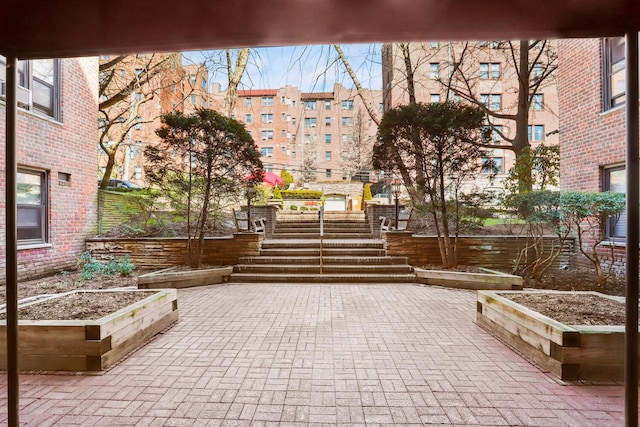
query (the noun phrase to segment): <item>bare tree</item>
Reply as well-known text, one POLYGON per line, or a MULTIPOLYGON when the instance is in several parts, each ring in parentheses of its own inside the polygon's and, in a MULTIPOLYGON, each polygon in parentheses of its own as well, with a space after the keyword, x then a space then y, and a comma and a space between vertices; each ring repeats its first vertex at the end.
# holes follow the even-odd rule
MULTIPOLYGON (((552 40, 522 40, 518 42, 504 41, 464 43, 459 51, 452 50, 451 67, 452 72, 445 78, 439 79, 444 87, 464 100, 481 108, 485 113, 488 123, 499 137, 500 144, 493 143, 486 147, 512 150, 516 157, 516 166, 522 156, 531 149, 528 133, 529 115, 536 94, 547 85, 553 82, 558 67, 556 45, 552 40), (495 109, 491 99, 483 99, 481 95, 481 75, 478 65, 478 57, 488 49, 492 49, 492 54, 497 55, 503 60, 504 68, 498 72, 510 73, 504 81, 512 78, 517 84, 510 88, 516 95, 514 105, 505 105, 495 109), (511 135, 503 132, 501 127, 494 126, 497 121, 510 121, 514 124, 508 128, 516 131, 511 135)), ((520 191, 532 189, 531 169, 523 173, 518 186, 520 191)))
POLYGON ((348 139, 342 141, 341 154, 342 170, 352 178, 371 168, 372 162, 372 143, 367 140, 365 129, 365 121, 364 112, 359 108, 354 118, 353 129, 352 133, 348 139))
POLYGON ((227 67, 228 87, 226 92, 224 113, 227 117, 231 117, 231 115, 234 110, 238 95, 238 88, 243 75, 246 69, 251 52, 249 48, 244 48, 236 50, 235 54, 235 69, 233 66, 233 54, 232 50, 228 49, 225 51, 227 67))
POLYGON ((156 114, 148 115, 142 115, 143 106, 158 98, 162 90, 172 86, 180 78, 177 65, 182 57, 178 52, 169 54, 158 54, 118 56, 101 63, 99 67, 100 76, 99 87, 99 115, 98 119, 99 147, 107 155, 107 162, 100 188, 106 189, 116 164, 116 156, 120 147, 130 135, 130 131, 136 126, 151 122, 160 116, 161 112, 159 108, 156 114), (176 77, 167 79, 166 70, 176 69, 176 77))

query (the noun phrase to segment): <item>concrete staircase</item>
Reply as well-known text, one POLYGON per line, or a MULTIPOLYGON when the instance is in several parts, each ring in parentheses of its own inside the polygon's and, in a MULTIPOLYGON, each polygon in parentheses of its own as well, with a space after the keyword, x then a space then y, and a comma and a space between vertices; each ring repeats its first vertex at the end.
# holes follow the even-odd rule
POLYGON ((278 220, 272 237, 263 241, 259 257, 242 257, 239 264, 235 266, 230 278, 231 282, 307 283, 414 283, 416 279, 412 268, 404 257, 387 257, 382 240, 372 238, 372 234, 363 212, 325 212, 324 235, 322 241, 322 257, 320 257, 321 249, 320 228, 318 212, 300 212, 298 213, 279 213, 278 220))

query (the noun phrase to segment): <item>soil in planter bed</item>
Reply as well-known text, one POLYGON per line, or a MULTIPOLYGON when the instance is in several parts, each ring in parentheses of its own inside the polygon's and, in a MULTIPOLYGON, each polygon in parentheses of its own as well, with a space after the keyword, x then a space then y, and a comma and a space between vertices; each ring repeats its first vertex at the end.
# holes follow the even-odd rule
POLYGON ((500 294, 504 297, 566 325, 607 325, 612 326, 625 324, 625 304, 605 297, 588 294, 574 294, 524 293, 522 294, 500 294))
MULTIPOLYGON (((90 292, 80 292, 56 298, 18 309, 18 316, 20 320, 96 320, 101 318, 129 305, 133 304, 145 298, 154 294, 154 292, 134 292, 120 291, 118 292, 102 292, 98 293, 90 292)), ((4 320, 6 318, 5 313, 0 313, 0 319, 4 320)))

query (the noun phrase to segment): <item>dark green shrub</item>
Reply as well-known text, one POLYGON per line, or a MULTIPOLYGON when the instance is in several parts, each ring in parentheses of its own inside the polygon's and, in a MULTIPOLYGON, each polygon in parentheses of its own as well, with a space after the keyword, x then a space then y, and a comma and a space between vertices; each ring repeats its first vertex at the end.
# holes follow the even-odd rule
POLYGON ((307 199, 320 200, 322 196, 322 192, 317 190, 308 190, 281 190, 281 194, 283 199, 295 200, 298 199, 307 199))

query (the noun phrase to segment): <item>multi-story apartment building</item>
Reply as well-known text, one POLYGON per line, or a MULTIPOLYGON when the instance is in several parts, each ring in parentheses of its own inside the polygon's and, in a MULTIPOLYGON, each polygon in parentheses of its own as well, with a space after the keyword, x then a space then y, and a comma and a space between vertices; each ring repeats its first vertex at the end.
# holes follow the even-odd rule
MULTIPOLYGON (((433 42, 398 44, 384 44, 382 51, 383 83, 383 100, 386 110, 409 102, 409 77, 412 73, 413 87, 416 102, 439 102, 447 100, 465 102, 465 97, 480 101, 489 112, 489 121, 494 129, 492 140, 496 146, 487 148, 487 159, 495 168, 484 168, 475 181, 476 188, 500 191, 503 187, 502 182, 515 161, 514 151, 498 147, 504 146, 507 139, 515 135, 515 122, 505 117, 514 114, 517 106, 519 82, 507 42, 433 42), (446 87, 449 81, 463 93, 459 94, 446 87), (407 72, 406 57, 410 58, 411 68, 407 72), (498 173, 493 179, 488 179, 496 168, 498 173)), ((532 146, 539 144, 558 145, 558 106, 556 82, 553 74, 534 92, 528 120, 528 136, 532 146)), ((530 56, 531 82, 546 72, 548 63, 555 61, 555 41, 549 41, 548 50, 537 56, 538 51, 533 48, 530 56)))
MULTIPOLYGON (((305 93, 292 86, 276 89, 256 89, 239 91, 233 116, 245 124, 262 152, 262 159, 266 170, 276 172, 286 169, 301 181, 332 181, 356 178, 370 180, 370 154, 377 129, 375 124, 367 114, 362 100, 355 89, 349 89, 339 84, 335 84, 332 92, 317 92, 305 93)), ((379 111, 382 107, 382 91, 364 90, 364 98, 379 111)), ((215 86, 211 98, 222 100, 225 95, 215 86)))
MULTIPOLYGON (((95 233, 97 220, 96 199, 97 192, 96 179, 97 160, 95 139, 98 84, 98 58, 76 58, 72 59, 44 59, 18 62, 17 164, 17 216, 18 272, 22 278, 34 277, 76 267, 80 255, 84 250, 84 240, 95 233)), ((5 169, 6 119, 5 109, 6 79, 5 58, 0 55, 0 165, 5 169)), ((5 242, 5 173, 0 176, 0 239, 5 242)), ((0 268, 4 269, 6 260, 5 245, 0 248, 0 268)))
MULTIPOLYGON (((626 174, 625 170, 626 150, 625 41, 623 37, 601 39, 570 39, 559 41, 558 48, 559 66, 559 79, 562 83, 559 87, 560 113, 561 174, 560 185, 563 190, 626 192, 626 174)), ((605 233, 619 242, 624 242, 626 238, 626 219, 624 214, 617 222, 607 227, 605 233)))
MULTIPOLYGON (((116 165, 111 174, 111 178, 127 180, 141 185, 145 185, 144 170, 145 162, 144 147, 159 142, 155 131, 161 124, 160 115, 172 111, 192 112, 196 108, 207 107, 209 103, 208 78, 208 70, 201 64, 183 65, 181 54, 148 54, 150 55, 130 55, 115 66, 113 80, 110 84, 113 88, 112 93, 123 87, 144 72, 154 74, 149 80, 136 87, 126 100, 106 109, 112 120, 116 117, 118 121, 109 132, 112 145, 119 138, 123 138, 116 156, 116 165), (153 69, 170 55, 171 59, 158 70, 153 69)), ((106 154, 99 149, 100 172, 104 173, 107 160, 106 154)), ((114 60, 113 56, 105 55, 100 57, 100 63, 104 64, 114 60)))

